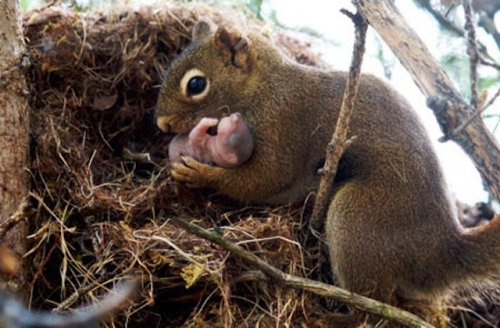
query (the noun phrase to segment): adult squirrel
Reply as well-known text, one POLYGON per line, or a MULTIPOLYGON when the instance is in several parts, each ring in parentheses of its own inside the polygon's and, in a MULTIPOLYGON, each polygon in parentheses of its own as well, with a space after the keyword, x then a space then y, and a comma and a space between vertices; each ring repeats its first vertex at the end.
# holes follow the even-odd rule
MULTIPOLYGON (((420 301, 432 305, 452 287, 465 286, 469 282, 483 279, 500 272, 500 219, 496 218, 486 226, 473 230, 465 230, 460 226, 434 150, 424 128, 409 103, 384 82, 370 75, 362 75, 348 136, 357 136, 341 159, 325 226, 326 237, 333 271, 340 285, 346 289, 394 304, 396 299, 420 301)), ((239 167, 229 169, 207 165, 188 157, 173 165, 172 176, 193 188, 204 187, 212 188, 242 202, 281 204, 303 199, 310 191, 318 187, 319 177, 317 172, 324 160, 326 147, 331 138, 340 108, 347 77, 346 72, 324 70, 301 65, 284 55, 268 37, 252 31, 245 33, 202 20, 194 27, 192 43, 169 67, 160 91, 157 107, 157 124, 161 130, 176 133, 188 133, 202 117, 220 117, 237 111, 242 114, 251 129, 255 144, 253 156, 239 167)))

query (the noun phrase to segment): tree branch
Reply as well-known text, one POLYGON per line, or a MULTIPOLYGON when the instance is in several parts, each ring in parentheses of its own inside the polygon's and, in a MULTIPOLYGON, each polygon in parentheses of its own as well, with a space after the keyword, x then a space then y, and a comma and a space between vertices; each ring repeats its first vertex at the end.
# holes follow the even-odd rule
POLYGON ((354 0, 358 9, 391 49, 410 74, 422 93, 428 97, 428 106, 433 110, 444 136, 443 140, 452 140, 459 144, 473 161, 494 198, 500 199, 500 152, 500 148, 495 138, 485 126, 479 114, 469 106, 454 87, 452 82, 411 27, 406 22, 397 9, 393 1, 388 0, 374 1, 368 1, 354 0))
MULTIPOLYGON (((455 36, 465 38, 465 31, 460 27, 456 25, 446 17, 448 13, 444 15, 437 10, 433 8, 429 0, 415 0, 418 5, 422 7, 430 13, 438 23, 442 27, 448 31, 455 36)), ((478 43, 479 50, 482 57, 490 59, 488 60, 493 60, 493 58, 489 55, 487 47, 479 42, 478 43)), ((455 5, 452 5, 449 11, 455 7, 455 5)))
POLYGON ((358 88, 362 61, 365 50, 365 44, 367 27, 367 23, 363 17, 358 13, 354 15, 344 10, 341 11, 352 19, 355 26, 355 41, 351 64, 341 107, 333 136, 327 147, 325 164, 323 168, 320 172, 322 175, 312 214, 310 221, 310 227, 314 234, 318 235, 317 231, 321 231, 327 212, 331 197, 334 180, 337 170, 339 161, 342 155, 349 143, 346 139, 351 115, 353 110, 358 88))
POLYGON ((464 10, 466 23, 464 27, 467 32, 467 53, 469 57, 470 61, 470 71, 471 93, 471 100, 470 104, 474 109, 478 110, 479 101, 478 92, 478 81, 477 68, 479 61, 479 53, 477 47, 476 33, 474 25, 473 12, 471 4, 471 0, 463 0, 462 2, 464 10))
MULTIPOLYGON (((365 311, 409 327, 432 327, 432 326, 416 316, 410 313, 384 303, 359 295, 350 292, 334 286, 317 281, 298 277, 288 274, 272 266, 252 253, 245 250, 241 247, 224 239, 218 232, 211 232, 183 219, 172 217, 170 219, 176 225, 191 233, 216 244, 231 252, 242 259, 249 264, 259 269, 272 279, 282 285, 290 288, 294 288, 311 292, 321 296, 328 297, 354 306, 365 311)), ((163 213, 160 213, 160 217, 163 217, 163 213)))

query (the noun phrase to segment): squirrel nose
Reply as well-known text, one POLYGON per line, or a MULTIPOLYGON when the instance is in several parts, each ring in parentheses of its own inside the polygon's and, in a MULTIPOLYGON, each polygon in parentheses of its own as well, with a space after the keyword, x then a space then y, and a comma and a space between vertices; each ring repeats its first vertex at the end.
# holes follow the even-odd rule
POLYGON ((167 133, 171 131, 171 127, 168 123, 168 118, 165 116, 161 116, 163 117, 158 117, 156 122, 159 129, 164 132, 167 133))

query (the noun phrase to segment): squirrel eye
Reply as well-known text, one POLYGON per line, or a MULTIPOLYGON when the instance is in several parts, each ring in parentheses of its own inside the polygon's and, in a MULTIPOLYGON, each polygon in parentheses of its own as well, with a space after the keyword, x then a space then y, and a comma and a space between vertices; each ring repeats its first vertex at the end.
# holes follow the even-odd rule
POLYGON ((201 70, 195 68, 187 71, 182 78, 180 84, 181 89, 181 93, 185 96, 195 101, 203 99, 208 93, 210 86, 209 80, 206 76, 201 70))
POLYGON ((201 76, 195 76, 190 79, 187 86, 187 94, 190 96, 196 95, 202 93, 205 89, 207 85, 207 82, 205 77, 201 76))

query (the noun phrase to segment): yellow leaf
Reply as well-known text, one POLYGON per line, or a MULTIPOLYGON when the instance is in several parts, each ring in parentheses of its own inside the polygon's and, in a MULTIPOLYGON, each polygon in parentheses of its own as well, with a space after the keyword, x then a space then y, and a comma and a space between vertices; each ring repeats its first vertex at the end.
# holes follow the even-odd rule
POLYGON ((189 264, 189 265, 184 267, 182 270, 181 277, 185 280, 186 284, 186 289, 187 289, 194 285, 199 278, 204 272, 205 270, 201 267, 197 265, 193 264, 189 264))

